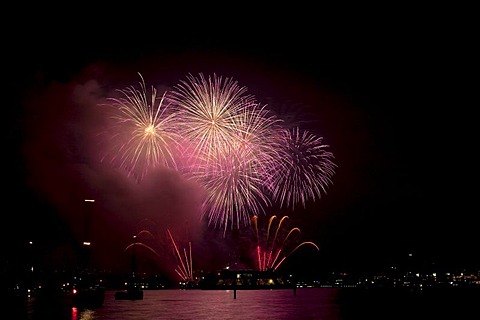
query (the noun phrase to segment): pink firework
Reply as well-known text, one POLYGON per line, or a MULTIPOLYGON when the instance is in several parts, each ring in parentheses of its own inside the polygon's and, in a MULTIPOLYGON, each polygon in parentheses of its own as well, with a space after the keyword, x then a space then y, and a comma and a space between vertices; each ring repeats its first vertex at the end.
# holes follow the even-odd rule
POLYGON ((286 225, 287 216, 282 216, 275 228, 274 222, 278 217, 274 215, 269 218, 265 233, 262 237, 259 233, 258 224, 258 217, 254 216, 252 221, 256 235, 257 244, 255 250, 255 259, 257 262, 257 269, 261 271, 272 270, 274 271, 278 269, 287 258, 300 248, 304 246, 313 246, 318 252, 319 248, 315 243, 309 241, 299 242, 300 229, 296 227, 289 229, 286 225))
POLYGON ((315 200, 320 198, 322 194, 326 192, 326 187, 332 183, 331 179, 335 172, 336 165, 333 161, 334 155, 327 150, 329 146, 322 143, 323 138, 304 130, 297 127, 291 129, 285 129, 283 132, 283 142, 280 146, 283 159, 282 165, 277 167, 273 180, 273 196, 275 200, 281 206, 290 206, 294 208, 296 204, 301 203, 305 208, 307 200, 315 200))
POLYGON ((175 240, 174 239, 169 229, 167 229, 167 233, 172 245, 175 258, 177 263, 177 267, 175 268, 175 272, 180 276, 181 280, 187 283, 193 281, 193 266, 192 251, 191 242, 188 243, 188 252, 184 247, 183 251, 183 255, 180 251, 175 240))
POLYGON ((327 150, 329 146, 322 143, 322 138, 298 127, 290 127, 247 92, 247 88, 239 85, 235 80, 214 75, 206 77, 201 73, 197 76, 190 75, 159 98, 153 86, 148 93, 142 77, 139 90, 132 86, 118 91, 120 97, 109 99, 114 123, 109 132, 111 145, 107 153, 111 162, 126 170, 130 174, 140 180, 153 168, 160 167, 178 170, 187 178, 196 181, 204 192, 202 207, 202 216, 209 224, 224 230, 238 228, 249 225, 252 217, 257 216, 273 205, 294 208, 300 204, 305 208, 307 201, 319 199, 330 183, 336 167, 332 153, 327 150))

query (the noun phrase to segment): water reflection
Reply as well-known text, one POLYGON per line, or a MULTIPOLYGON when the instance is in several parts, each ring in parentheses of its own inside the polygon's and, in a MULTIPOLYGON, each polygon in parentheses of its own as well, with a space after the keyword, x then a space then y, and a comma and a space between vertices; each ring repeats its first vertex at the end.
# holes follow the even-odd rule
POLYGON ((80 310, 76 307, 72 307, 72 315, 71 319, 74 320, 91 320, 95 319, 95 312, 96 311, 87 309, 83 310, 80 310))
POLYGON ((438 291, 427 292, 388 290, 365 290, 330 288, 297 288, 296 291, 286 289, 270 290, 237 290, 235 297, 233 290, 146 290, 144 300, 115 300, 115 291, 106 290, 104 306, 96 308, 76 308, 57 299, 31 299, 18 305, 11 304, 1 310, 7 315, 10 308, 14 312, 14 319, 27 320, 43 319, 62 320, 92 320, 185 319, 208 320, 214 319, 247 320, 278 319, 293 320, 300 319, 305 320, 312 319, 335 320, 370 319, 419 319, 434 318, 447 315, 452 319, 462 319, 471 312, 479 314, 475 307, 480 300, 479 291, 438 291))

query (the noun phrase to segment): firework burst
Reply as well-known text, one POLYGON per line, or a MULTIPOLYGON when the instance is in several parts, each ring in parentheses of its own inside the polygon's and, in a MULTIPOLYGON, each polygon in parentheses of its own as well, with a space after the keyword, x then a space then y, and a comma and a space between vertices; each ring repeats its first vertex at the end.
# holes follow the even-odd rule
POLYGON ((329 146, 322 143, 323 138, 304 130, 297 127, 291 129, 285 129, 283 132, 283 143, 280 145, 284 156, 282 165, 277 167, 273 180, 273 198, 279 203, 280 207, 290 205, 293 209, 297 203, 301 203, 305 208, 307 199, 315 200, 320 198, 322 194, 326 192, 327 186, 332 183, 331 177, 334 175, 336 165, 333 161, 333 154, 326 150, 329 146))
POLYGON ((236 141, 239 131, 237 124, 237 118, 242 115, 245 109, 256 103, 254 97, 246 94, 247 88, 239 86, 237 82, 231 79, 214 76, 206 78, 202 73, 197 77, 189 75, 186 82, 182 80, 170 93, 169 97, 180 113, 179 120, 181 134, 188 147, 184 149, 184 155, 191 160, 207 162, 218 157, 218 154, 230 149, 236 141))
POLYGON ((111 162, 126 170, 128 174, 141 180, 150 169, 157 167, 177 168, 174 151, 178 145, 179 138, 176 127, 177 121, 175 113, 166 103, 165 92, 160 98, 157 94, 157 90, 153 87, 148 92, 142 75, 139 83, 140 90, 132 86, 117 91, 121 95, 117 98, 109 98, 107 106, 111 107, 113 124, 112 128, 113 132, 109 132, 111 145, 109 156, 111 162))
POLYGON ((205 190, 206 196, 203 206, 203 213, 211 224, 228 229, 248 225, 252 215, 263 212, 265 206, 270 205, 270 200, 265 192, 269 188, 264 185, 272 180, 271 173, 277 162, 275 143, 281 141, 278 135, 280 127, 280 120, 274 116, 263 106, 256 102, 253 96, 246 94, 246 89, 230 79, 214 76, 207 79, 201 73, 198 78, 191 76, 171 91, 171 99, 175 104, 180 116, 182 136, 187 141, 189 158, 195 164, 188 168, 188 176, 196 180, 205 190))
POLYGON ((270 205, 270 200, 265 193, 264 181, 260 175, 253 172, 255 165, 255 159, 246 154, 240 149, 231 150, 231 152, 225 152, 217 157, 216 161, 209 164, 210 167, 204 171, 196 171, 192 176, 196 179, 206 192, 206 196, 203 205, 203 214, 208 220, 209 224, 219 227, 223 227, 225 233, 229 225, 233 230, 233 228, 248 224, 252 213, 256 214, 264 212, 264 206, 270 205))
POLYGON ((201 73, 196 77, 191 75, 160 97, 153 87, 148 92, 142 77, 139 90, 132 86, 118 91, 120 97, 108 99, 113 113, 114 125, 111 134, 112 147, 110 151, 112 162, 125 169, 130 174, 141 180, 149 170, 156 167, 164 167, 179 170, 185 177, 198 183, 205 195, 202 206, 202 217, 208 220, 208 224, 225 230, 249 225, 252 217, 263 213, 273 204, 294 209, 299 204, 306 206, 307 201, 319 199, 330 183, 336 166, 333 161, 333 154, 327 151, 328 146, 322 143, 322 138, 297 126, 289 126, 264 105, 257 102, 253 96, 247 93, 247 88, 238 85, 236 81, 214 75, 206 77, 201 73))

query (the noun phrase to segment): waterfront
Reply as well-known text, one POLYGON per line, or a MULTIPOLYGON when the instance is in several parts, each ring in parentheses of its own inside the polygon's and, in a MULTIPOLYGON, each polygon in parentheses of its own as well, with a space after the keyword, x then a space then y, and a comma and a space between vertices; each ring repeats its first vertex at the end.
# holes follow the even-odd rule
POLYGON ((102 307, 91 309, 73 308, 59 300, 49 300, 43 301, 32 299, 21 305, 8 305, 3 308, 4 314, 15 314, 13 319, 90 320, 177 319, 194 319, 198 320, 223 319, 259 320, 264 319, 312 319, 335 320, 364 319, 429 319, 437 317, 456 319, 473 319, 479 317, 477 304, 479 296, 479 288, 470 288, 466 290, 458 288, 424 290, 420 291, 383 289, 370 290, 351 288, 299 288, 295 291, 286 289, 276 290, 240 290, 235 293, 230 290, 145 290, 144 300, 114 300, 115 290, 106 290, 105 301, 102 307))

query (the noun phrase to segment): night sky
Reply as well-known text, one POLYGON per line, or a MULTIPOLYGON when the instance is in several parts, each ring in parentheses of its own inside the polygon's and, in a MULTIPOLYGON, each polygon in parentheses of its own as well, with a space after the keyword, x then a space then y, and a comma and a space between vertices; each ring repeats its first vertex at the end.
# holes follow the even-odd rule
POLYGON ((268 214, 289 215, 292 225, 302 229, 303 240, 314 241, 321 251, 304 253, 291 265, 302 264, 308 269, 327 268, 354 270, 377 268, 400 261, 411 253, 420 260, 455 267, 480 267, 478 227, 479 220, 472 191, 476 184, 473 172, 472 122, 470 93, 468 43, 448 22, 426 17, 422 14, 370 16, 340 15, 336 20, 325 13, 293 23, 292 18, 266 18, 252 12, 248 22, 227 18, 188 24, 162 20, 166 13, 124 20, 101 14, 79 18, 40 15, 23 19, 29 26, 7 37, 3 67, 6 71, 4 91, 3 180, 2 240, 8 243, 5 260, 14 259, 28 240, 33 239, 49 259, 61 261, 70 257, 75 244, 81 239, 86 215, 91 214, 89 231, 96 242, 96 262, 104 268, 115 268, 126 245, 144 221, 161 234, 166 227, 174 229, 180 239, 191 238, 198 265, 217 267, 227 257, 242 250, 228 248, 228 243, 247 237, 239 232, 229 234, 226 239, 199 223, 194 187, 181 180, 175 172, 154 172, 138 186, 120 172, 98 162, 99 153, 95 133, 105 122, 95 103, 114 90, 138 84, 140 72, 148 85, 170 88, 190 74, 220 75, 235 79, 260 101, 275 106, 295 117, 308 119, 308 127, 319 133, 334 155, 338 167, 326 194, 305 208, 268 214), (86 208, 86 198, 96 198, 95 209, 86 208))

